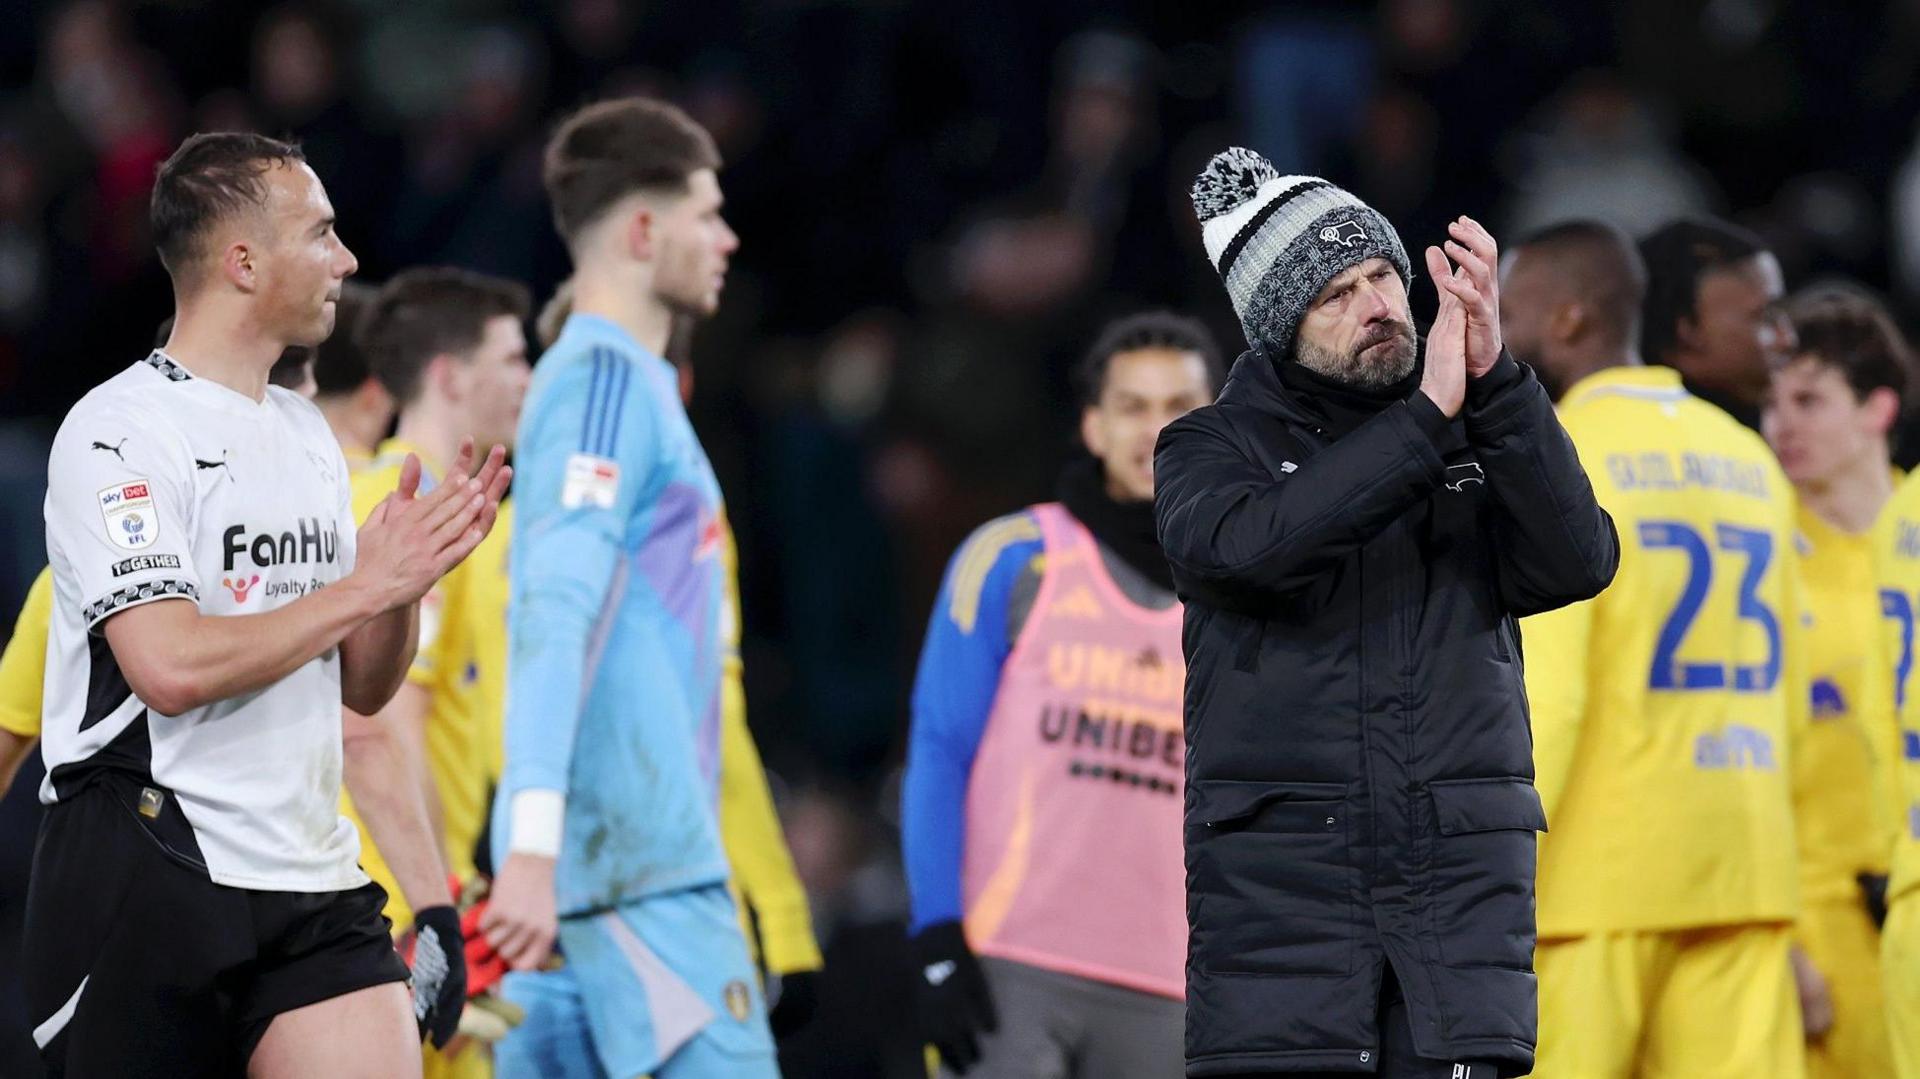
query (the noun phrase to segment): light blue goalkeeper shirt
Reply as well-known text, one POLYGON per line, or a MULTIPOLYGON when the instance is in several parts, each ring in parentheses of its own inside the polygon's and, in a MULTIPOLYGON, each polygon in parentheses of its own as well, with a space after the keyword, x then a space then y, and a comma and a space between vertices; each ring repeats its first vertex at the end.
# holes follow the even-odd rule
POLYGON ((536 368, 519 426, 515 466, 516 521, 510 554, 509 658, 504 771, 494 813, 495 864, 511 849, 512 799, 530 788, 560 792, 566 799, 556 881, 559 914, 579 914, 666 892, 726 880, 728 871, 717 822, 722 586, 722 501, 710 463, 685 414, 674 369, 607 319, 576 313, 536 368))

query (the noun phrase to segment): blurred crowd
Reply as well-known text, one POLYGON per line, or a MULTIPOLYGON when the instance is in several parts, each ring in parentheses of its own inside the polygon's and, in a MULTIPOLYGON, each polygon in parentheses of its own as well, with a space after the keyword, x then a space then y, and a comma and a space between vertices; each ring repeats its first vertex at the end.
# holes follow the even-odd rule
MULTIPOLYGON (((1234 141, 1262 151, 1284 171, 1328 176, 1379 209, 1414 246, 1434 242, 1453 215, 1474 214, 1504 238, 1570 216, 1599 217, 1638 235, 1682 212, 1720 213, 1757 231, 1780 257, 1789 285, 1839 273, 1886 291, 1910 326, 1920 311, 1920 5, 1889 0, 1538 0, 1158 4, 1132 0, 921 2, 914 0, 451 0, 248 3, 237 0, 18 0, 0 37, 0 614, 9 617, 41 564, 45 439, 79 393, 140 355, 172 303, 145 229, 155 165, 192 130, 249 129, 298 139, 329 191, 364 280, 378 282, 410 264, 449 263, 520 280, 545 298, 567 270, 539 182, 539 153, 553 115, 597 96, 642 91, 675 99, 713 134, 726 160, 727 217, 743 239, 721 312, 696 338, 694 417, 720 476, 742 547, 749 716, 782 794, 790 841, 830 950, 886 965, 904 907, 891 822, 910 668, 947 554, 980 521, 1047 496, 1070 447, 1068 367, 1102 319, 1147 304, 1193 311, 1234 342, 1239 329, 1201 249, 1185 192, 1207 155, 1234 141)), ((31 782, 19 783, 0 816, 0 926, 16 921, 32 834, 31 782)), ((912 1072, 911 1046, 836 1074, 912 1072)))

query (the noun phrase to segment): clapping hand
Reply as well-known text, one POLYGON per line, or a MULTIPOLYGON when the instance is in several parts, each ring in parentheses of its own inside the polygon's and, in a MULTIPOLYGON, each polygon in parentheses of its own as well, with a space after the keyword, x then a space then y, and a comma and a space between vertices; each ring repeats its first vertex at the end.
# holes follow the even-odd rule
POLYGON ((505 449, 494 446, 477 475, 469 476, 475 458, 472 439, 465 439, 450 471, 440 485, 426 495, 418 494, 422 472, 419 460, 410 453, 403 465, 397 489, 377 506, 359 530, 356 575, 378 586, 388 609, 415 602, 454 566, 470 554, 488 534, 496 521, 499 502, 510 480, 512 469, 504 464, 505 449))
POLYGON ((1461 306, 1465 317, 1465 369, 1469 377, 1480 377, 1491 370, 1503 349, 1499 321, 1498 246, 1489 232, 1475 220, 1462 216, 1448 226, 1450 237, 1441 248, 1428 248, 1427 265, 1433 274, 1443 307, 1450 296, 1461 306), (1455 265, 1449 269, 1448 259, 1455 265))

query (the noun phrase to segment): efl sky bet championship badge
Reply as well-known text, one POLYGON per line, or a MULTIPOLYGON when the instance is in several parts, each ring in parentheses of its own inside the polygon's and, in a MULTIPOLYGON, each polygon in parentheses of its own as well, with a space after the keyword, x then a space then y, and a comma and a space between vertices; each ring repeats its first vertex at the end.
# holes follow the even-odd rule
POLYGON ((583 453, 574 453, 567 460, 561 499, 562 507, 570 509, 588 505, 610 509, 615 505, 619 481, 619 464, 611 459, 583 453))
POLYGON ((159 521, 151 494, 148 480, 141 478, 114 485, 100 490, 97 495, 109 539, 118 546, 132 550, 148 547, 156 540, 159 529, 159 521))

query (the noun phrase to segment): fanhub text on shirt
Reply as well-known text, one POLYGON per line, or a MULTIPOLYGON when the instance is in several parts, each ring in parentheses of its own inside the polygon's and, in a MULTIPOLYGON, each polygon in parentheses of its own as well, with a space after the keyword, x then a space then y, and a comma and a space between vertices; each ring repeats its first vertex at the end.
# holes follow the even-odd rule
POLYGON ((250 534, 245 525, 230 526, 223 534, 223 570, 230 572, 235 569, 239 558, 244 555, 258 568, 295 563, 335 563, 338 557, 339 537, 337 524, 324 524, 316 516, 297 519, 296 530, 250 534))

